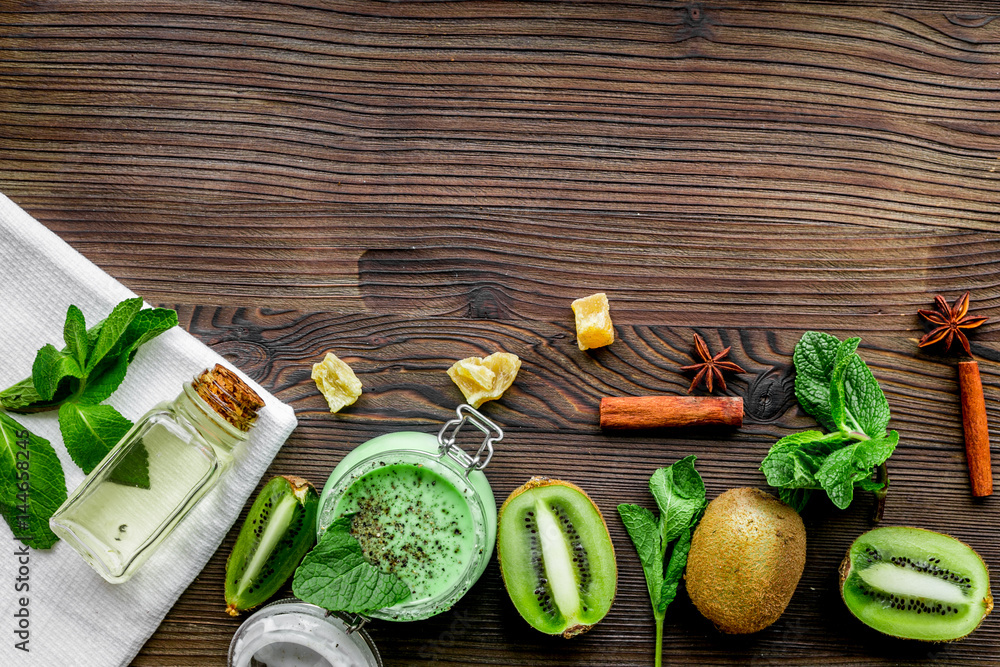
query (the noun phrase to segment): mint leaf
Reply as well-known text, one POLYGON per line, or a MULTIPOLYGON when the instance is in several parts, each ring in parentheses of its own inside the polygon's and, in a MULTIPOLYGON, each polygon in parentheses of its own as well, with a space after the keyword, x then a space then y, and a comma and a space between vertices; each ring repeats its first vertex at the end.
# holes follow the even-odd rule
POLYGON ((856 352, 860 338, 853 338, 843 342, 838 349, 835 366, 830 378, 830 403, 834 427, 844 432, 854 431, 866 434, 871 437, 877 437, 885 433, 890 417, 888 403, 877 381, 871 371, 856 352))
POLYGON ((46 401, 51 400, 64 380, 68 378, 83 378, 84 373, 76 359, 64 352, 58 351, 53 345, 49 344, 41 348, 37 354, 32 367, 32 379, 34 387, 40 398, 46 401))
POLYGON ((771 449, 760 466, 771 486, 792 489, 821 488, 815 476, 827 456, 849 440, 840 433, 828 434, 813 430, 793 434, 780 439, 771 449))
POLYGON ((829 430, 836 430, 830 412, 829 390, 830 380, 840 342, 837 338, 827 333, 809 331, 804 333, 794 349, 793 360, 796 372, 795 385, 796 397, 803 409, 829 430))
POLYGON ((0 413, 0 512, 10 527, 15 537, 31 548, 48 549, 59 539, 49 529, 48 520, 67 497, 64 475, 58 457, 48 441, 33 434, 4 413, 0 413))
POLYGON ((701 477, 694 468, 695 456, 689 456, 668 467, 657 469, 651 477, 649 484, 650 491, 656 500, 660 513, 660 540, 664 545, 674 540, 699 517, 705 506, 705 488, 701 477))
POLYGON ((848 365, 856 355, 856 350, 860 342, 860 338, 852 338, 842 342, 838 348, 833 369, 830 380, 829 396, 831 415, 835 428, 846 435, 852 430, 859 431, 860 427, 852 415, 848 415, 846 403, 845 375, 848 365))
POLYGON ((150 486, 149 469, 149 458, 148 451, 143 442, 139 441, 133 444, 125 455, 117 461, 107 479, 111 482, 126 486, 148 490, 150 486))
POLYGON ((659 528, 657 520, 648 509, 632 504, 619 504, 617 509, 625 527, 637 551, 646 580, 649 594, 654 607, 659 607, 662 586, 663 560, 663 554, 660 549, 659 528))
POLYGON ((892 431, 883 437, 860 441, 842 448, 831 454, 817 473, 816 477, 834 505, 841 509, 846 509, 852 501, 855 484, 865 479, 870 479, 875 472, 875 468, 887 460, 893 452, 898 442, 898 432, 892 431))
POLYGON ((693 532, 691 528, 686 528, 679 536, 674 546, 665 574, 658 604, 656 606, 657 610, 664 614, 669 605, 676 597, 678 587, 680 580, 683 576, 685 569, 693 532))
POLYGON ((111 313, 101 325, 99 333, 88 358, 85 370, 89 372, 95 368, 114 347, 142 307, 142 300, 138 297, 125 300, 115 306, 111 313))
POLYGON ((887 399, 870 369, 859 356, 854 355, 848 364, 845 373, 845 401, 846 409, 862 432, 872 438, 879 437, 885 434, 890 418, 890 411, 887 399))
POLYGON ((38 394, 34 387, 33 379, 29 377, 13 385, 0 393, 0 405, 6 409, 13 411, 22 411, 22 409, 34 404, 43 402, 42 398, 38 394))
POLYGON ((138 347, 178 324, 177 313, 169 309, 156 308, 141 310, 137 313, 108 355, 110 357, 127 356, 129 363, 133 359, 138 347))
POLYGON ((115 358, 112 365, 102 364, 89 375, 84 389, 76 397, 77 402, 85 404, 96 404, 105 400, 120 386, 126 375, 129 362, 128 354, 115 358))
POLYGON ((797 488, 790 489, 788 488, 779 488, 779 498, 797 512, 801 513, 807 504, 813 492, 813 489, 797 488))
POLYGON ((126 375, 128 367, 141 345, 171 328, 177 325, 177 316, 175 311, 166 309, 148 309, 139 311, 103 362, 91 371, 83 391, 78 394, 77 400, 82 403, 99 403, 105 400, 120 386, 126 375))
POLYGON ((855 484, 855 488, 865 491, 873 492, 882 490, 886 485, 886 483, 867 478, 859 480, 855 484))
POLYGON ((293 593, 302 600, 319 606, 331 611, 341 611, 349 613, 365 613, 392 606, 409 598, 411 594, 406 584, 396 575, 383 572, 365 559, 360 544, 351 534, 352 516, 345 516, 337 519, 325 530, 318 543, 305 557, 295 572, 293 582, 293 593))
POLYGON ((59 410, 59 424, 65 446, 72 459, 87 475, 96 467, 132 426, 131 422, 109 405, 83 405, 73 402, 63 403, 59 410))
POLYGON ((64 328, 64 340, 66 344, 65 352, 76 360, 80 368, 84 368, 89 348, 84 315, 76 305, 69 305, 64 328))

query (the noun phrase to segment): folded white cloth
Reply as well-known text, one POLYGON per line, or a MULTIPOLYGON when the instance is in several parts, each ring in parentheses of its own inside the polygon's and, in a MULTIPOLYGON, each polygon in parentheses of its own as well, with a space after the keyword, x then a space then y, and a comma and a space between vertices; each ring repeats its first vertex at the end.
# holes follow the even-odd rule
MULTIPOLYGON (((0 666, 99 667, 127 665, 162 621, 163 617, 213 555, 271 461, 297 423, 292 409, 241 374, 266 402, 249 439, 235 451, 236 464, 126 584, 107 584, 69 545, 58 541, 51 550, 28 550, 27 590, 15 591, 16 580, 25 573, 15 553, 20 546, 5 522, 0 521, 0 537, 5 545, 0 554, 0 666), (28 598, 29 653, 15 648, 22 598, 28 598)), ((0 390, 29 375, 36 351, 48 342, 61 349, 64 318, 69 304, 80 306, 90 327, 108 315, 115 304, 135 295, 0 193, 0 390)), ((230 364, 182 329, 174 328, 141 347, 123 383, 107 402, 134 421, 159 401, 173 399, 196 373, 217 363, 230 364)), ((85 477, 63 447, 55 411, 33 415, 11 415, 32 432, 49 440, 60 457, 70 494, 85 477)), ((205 604, 224 610, 223 590, 205 604)))

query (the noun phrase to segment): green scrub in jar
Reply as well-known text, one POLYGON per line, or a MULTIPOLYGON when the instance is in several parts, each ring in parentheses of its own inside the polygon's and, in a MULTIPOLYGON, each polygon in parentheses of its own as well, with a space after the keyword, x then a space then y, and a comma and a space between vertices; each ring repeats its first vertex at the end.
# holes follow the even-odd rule
MULTIPOLYGON (((401 432, 379 436, 355 448, 333 471, 322 493, 317 521, 319 534, 341 515, 354 514, 353 533, 360 543, 368 560, 385 571, 395 573, 411 590, 411 599, 373 613, 374 617, 389 620, 420 620, 448 610, 480 578, 495 546, 497 509, 492 490, 481 469, 489 459, 453 456, 456 452, 439 440, 456 420, 446 425, 439 437, 417 432, 401 432)), ((475 411, 463 405, 458 414, 463 419, 475 411)), ((499 428, 475 412, 474 414, 501 435, 499 428)))

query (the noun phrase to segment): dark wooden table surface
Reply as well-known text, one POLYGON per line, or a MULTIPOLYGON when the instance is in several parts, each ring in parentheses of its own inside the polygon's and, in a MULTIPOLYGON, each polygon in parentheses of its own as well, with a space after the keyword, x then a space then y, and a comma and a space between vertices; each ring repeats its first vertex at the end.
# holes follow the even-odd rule
MULTIPOLYGON (((506 349, 524 360, 515 386, 484 412, 507 428, 507 437, 487 472, 499 499, 534 474, 564 477, 588 489, 607 516, 620 561, 619 594, 610 615, 590 633, 571 641, 541 636, 520 620, 505 592, 494 560, 477 586, 450 612, 423 622, 371 626, 387 665, 650 665, 654 627, 641 570, 614 507, 623 501, 652 505, 645 484, 653 469, 694 453, 712 497, 733 486, 766 485, 757 465, 777 437, 812 424, 791 395, 792 346, 807 328, 863 337, 861 351, 886 391, 901 442, 890 463, 892 484, 885 521, 947 531, 973 545, 1000 572, 999 499, 970 500, 953 366, 937 355, 917 353, 918 309, 972 289, 974 310, 995 318, 975 334, 994 437, 1000 425, 1000 2, 980 0, 886 2, 878 9, 856 2, 500 2, 0 0, 0 190, 147 301, 177 308, 183 326, 294 407, 300 422, 270 472, 303 474, 320 485, 345 452, 376 434, 402 429, 436 431, 462 397, 443 371, 456 359, 506 349), (685 392, 694 331, 749 371, 731 381, 728 393, 747 398, 747 424, 735 434, 606 435, 596 427, 600 396, 685 392), (349 361, 365 384, 365 396, 339 416, 329 414, 308 373, 328 349, 349 361), (569 300, 598 291, 609 293, 619 341, 585 354, 576 348, 569 300)), ((849 543, 869 526, 869 497, 842 512, 820 504, 805 514, 809 540, 807 570, 785 615, 771 628, 749 637, 721 637, 682 594, 667 613, 664 664, 844 665, 873 664, 1000 664, 1000 613, 959 644, 929 645, 888 640, 863 628, 845 612, 836 591, 836 567, 849 543)), ((135 665, 222 666, 237 621, 223 613, 222 581, 235 530, 134 661, 135 665)))

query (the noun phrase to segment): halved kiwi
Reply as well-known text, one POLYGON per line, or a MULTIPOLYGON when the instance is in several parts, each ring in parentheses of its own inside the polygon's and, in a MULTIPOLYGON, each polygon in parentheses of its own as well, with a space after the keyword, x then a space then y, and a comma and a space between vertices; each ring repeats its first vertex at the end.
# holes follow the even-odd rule
POLYGON ((861 535, 852 545, 840 568, 840 590, 847 607, 857 618, 877 631, 896 637, 936 642, 960 639, 973 631, 993 608, 988 571, 979 555, 969 546, 950 536, 918 528, 902 527, 880 527, 861 535))
POLYGON ((225 595, 228 613, 233 616, 263 603, 274 594, 293 573, 301 560, 315 543, 315 522, 319 498, 315 488, 305 479, 294 476, 276 476, 265 485, 257 497, 242 527, 226 566, 225 595))
POLYGON ((546 634, 559 634, 568 638, 587 631, 608 613, 617 591, 617 570, 613 546, 602 514, 586 493, 576 485, 560 480, 535 477, 514 491, 501 508, 498 519, 497 552, 504 583, 517 610, 531 626, 546 634))

